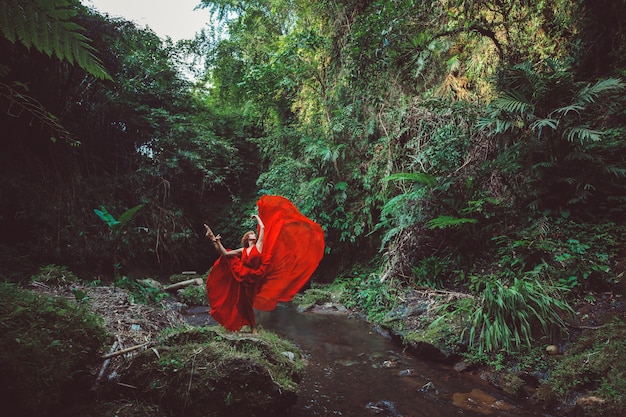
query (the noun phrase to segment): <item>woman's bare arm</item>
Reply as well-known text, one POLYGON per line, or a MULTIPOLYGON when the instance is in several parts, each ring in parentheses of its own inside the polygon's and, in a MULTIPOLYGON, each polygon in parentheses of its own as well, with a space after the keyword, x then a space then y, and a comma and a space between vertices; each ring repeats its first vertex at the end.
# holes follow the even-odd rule
POLYGON ((256 219, 259 226, 259 231, 256 246, 259 253, 262 253, 263 239, 264 238, 265 226, 263 222, 259 216, 255 214, 250 217, 255 218, 257 218, 256 219))
POLYGON ((242 252, 242 248, 238 249, 229 251, 225 249, 221 242, 221 235, 214 235, 214 234, 208 225, 204 224, 206 231, 206 235, 213 243, 215 248, 221 256, 236 256, 242 252))

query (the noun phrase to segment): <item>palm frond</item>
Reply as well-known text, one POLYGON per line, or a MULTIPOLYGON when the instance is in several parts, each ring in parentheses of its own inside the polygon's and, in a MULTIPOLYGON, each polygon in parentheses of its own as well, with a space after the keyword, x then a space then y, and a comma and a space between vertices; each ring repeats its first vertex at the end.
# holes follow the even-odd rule
POLYGON ((558 126, 559 122, 558 120, 550 118, 541 118, 543 119, 538 119, 534 121, 531 125, 531 129, 534 131, 538 131, 538 137, 541 138, 541 135, 544 127, 548 127, 552 129, 552 130, 556 130, 558 126))
POLYGON ((583 88, 578 94, 578 98, 580 102, 587 103, 592 103, 603 93, 613 91, 617 91, 623 89, 626 85, 621 80, 614 78, 609 78, 607 79, 601 80, 592 85, 588 85, 583 88))
POLYGON ((563 134, 566 135, 568 141, 572 142, 577 139, 581 144, 585 142, 592 141, 600 141, 602 134, 602 132, 595 130, 582 126, 578 126, 567 129, 563 134))
POLYGON ((534 107, 530 101, 525 97, 523 93, 516 91, 507 91, 502 96, 493 100, 492 105, 506 112, 511 113, 524 114, 533 113, 534 107))
POLYGON ((606 173, 618 177, 626 177, 626 168, 620 167, 622 166, 612 165, 606 165, 603 170, 605 174, 606 173))

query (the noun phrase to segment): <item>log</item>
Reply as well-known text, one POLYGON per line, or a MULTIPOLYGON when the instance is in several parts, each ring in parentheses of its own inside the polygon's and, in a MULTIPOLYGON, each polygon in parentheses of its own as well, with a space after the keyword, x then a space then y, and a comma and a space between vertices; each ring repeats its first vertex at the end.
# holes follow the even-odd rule
POLYGON ((164 290, 169 291, 175 291, 179 289, 184 288, 191 285, 196 285, 201 286, 204 282, 202 278, 194 278, 196 279, 192 279, 178 282, 165 287, 164 286, 164 290))

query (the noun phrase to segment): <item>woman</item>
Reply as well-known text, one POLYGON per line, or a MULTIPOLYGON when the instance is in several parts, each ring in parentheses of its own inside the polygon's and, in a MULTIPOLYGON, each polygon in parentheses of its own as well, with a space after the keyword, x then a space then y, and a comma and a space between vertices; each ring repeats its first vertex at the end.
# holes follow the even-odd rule
POLYGON ((246 325, 250 326, 250 331, 254 332, 255 319, 252 304, 256 285, 264 274, 266 266, 262 264, 262 251, 265 226, 258 215, 251 215, 257 220, 259 231, 258 240, 254 231, 249 231, 244 234, 241 241, 242 247, 234 250, 227 250, 222 244, 220 235, 215 236, 209 226, 205 224, 206 236, 211 239, 220 257, 213 267, 209 275, 211 279, 207 279, 207 293, 209 297, 211 308, 211 315, 219 322, 230 330, 237 330, 246 325))
POLYGON ((256 232, 248 231, 243 235, 241 249, 227 250, 222 244, 220 235, 214 235, 209 226, 205 225, 206 235, 213 243, 220 256, 209 273, 206 286, 212 316, 227 329, 237 331, 247 324, 254 333, 255 320, 254 309, 269 311, 274 309, 277 303, 290 301, 311 276, 322 258, 324 250, 324 233, 320 226, 300 213, 290 201, 281 196, 262 196, 257 203, 259 214, 251 216, 257 220, 258 238, 256 232))

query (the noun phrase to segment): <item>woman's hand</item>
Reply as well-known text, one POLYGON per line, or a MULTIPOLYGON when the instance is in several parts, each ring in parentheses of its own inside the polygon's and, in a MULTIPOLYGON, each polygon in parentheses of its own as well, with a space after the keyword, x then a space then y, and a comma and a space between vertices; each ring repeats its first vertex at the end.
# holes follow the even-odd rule
POLYGON ((221 236, 218 234, 216 237, 208 225, 204 224, 204 225, 206 232, 205 236, 212 240, 214 242, 221 239, 221 236))
POLYGON ((263 222, 260 217, 256 214, 252 214, 251 217, 252 218, 256 219, 257 222, 259 226, 260 226, 262 230, 265 226, 263 222))

